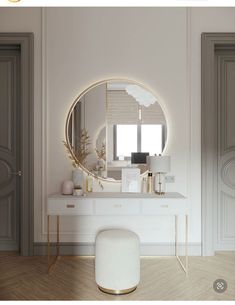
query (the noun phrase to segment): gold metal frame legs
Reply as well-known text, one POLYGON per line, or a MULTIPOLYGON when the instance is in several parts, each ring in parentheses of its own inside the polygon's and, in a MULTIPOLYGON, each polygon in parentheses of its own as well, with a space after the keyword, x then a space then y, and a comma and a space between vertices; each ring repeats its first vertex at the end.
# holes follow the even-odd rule
POLYGON ((60 256, 60 241, 59 239, 60 235, 60 231, 59 227, 60 223, 59 220, 60 220, 58 215, 57 218, 57 233, 56 250, 56 256, 52 262, 51 263, 50 255, 51 257, 50 240, 50 215, 48 215, 47 218, 48 222, 47 231, 47 235, 48 253, 48 274, 49 274, 55 265, 57 261, 57 260, 60 256))
POLYGON ((178 254, 178 215, 175 215, 175 255, 186 275, 188 275, 188 215, 185 215, 185 266, 183 263, 179 255, 178 254))
MULTIPOLYGON (((186 275, 188 275, 188 215, 185 215, 185 265, 182 261, 179 255, 178 254, 178 215, 175 215, 175 255, 186 275)), ((56 255, 53 261, 51 263, 51 257, 50 236, 50 215, 48 215, 47 218, 48 222, 47 231, 47 235, 48 257, 48 273, 50 273, 55 265, 57 261, 60 257, 60 219, 58 215, 57 216, 57 229, 56 236, 57 234, 56 247, 56 255)), ((100 290, 107 293, 114 294, 124 294, 129 293, 133 291, 138 287, 136 285, 135 287, 125 290, 111 290, 98 286, 100 290)))
POLYGON ((137 286, 132 287, 127 289, 120 290, 116 290, 104 288, 98 285, 98 287, 102 292, 114 295, 121 295, 130 293, 134 291, 135 289, 136 291, 137 286))

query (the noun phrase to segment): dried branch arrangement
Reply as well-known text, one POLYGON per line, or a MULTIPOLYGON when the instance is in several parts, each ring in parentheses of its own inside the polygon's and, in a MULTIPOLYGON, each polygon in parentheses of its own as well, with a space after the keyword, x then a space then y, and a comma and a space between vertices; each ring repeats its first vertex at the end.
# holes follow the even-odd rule
MULTIPOLYGON (((79 162, 76 161, 78 160, 75 160, 70 151, 69 146, 66 141, 62 141, 66 149, 66 151, 68 155, 69 158, 72 162, 73 167, 79 167, 79 162)), ((72 148, 73 150, 73 147, 72 148)))
POLYGON ((84 128, 82 128, 80 133, 79 140, 79 146, 77 150, 75 150, 75 154, 79 162, 80 163, 84 166, 86 164, 86 160, 87 156, 91 153, 88 147, 90 144, 90 139, 88 133, 88 131, 84 128))
POLYGON ((103 159, 105 162, 106 158, 106 146, 104 142, 102 142, 102 144, 101 149, 95 148, 95 149, 98 159, 103 159))
MULTIPOLYGON (((85 166, 87 156, 91 153, 88 148, 88 147, 90 144, 90 139, 88 133, 88 132, 85 128, 81 130, 81 131, 79 139, 79 147, 76 151, 75 148, 73 146, 71 147, 74 152, 74 153, 76 156, 76 158, 75 159, 72 153, 71 154, 70 148, 67 142, 66 141, 62 141, 65 147, 69 158, 72 162, 73 167, 77 168, 75 167, 85 166)), ((101 182, 97 176, 95 174, 94 177, 97 181, 102 190, 104 188, 101 182)))

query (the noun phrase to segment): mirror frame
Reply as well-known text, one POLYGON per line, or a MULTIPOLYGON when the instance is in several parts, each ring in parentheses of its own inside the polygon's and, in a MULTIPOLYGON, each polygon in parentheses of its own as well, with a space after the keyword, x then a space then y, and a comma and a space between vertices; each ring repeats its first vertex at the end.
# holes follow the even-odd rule
MULTIPOLYGON (((99 176, 97 176, 91 172, 80 163, 77 158, 73 151, 71 144, 69 140, 69 122, 73 111, 76 105, 83 96, 89 91, 93 88, 106 83, 109 82, 114 82, 118 81, 123 82, 127 82, 138 85, 139 86, 150 92, 156 97, 156 94, 152 92, 153 91, 144 85, 136 81, 124 78, 110 78, 108 79, 102 80, 94 83, 81 92, 74 101, 71 106, 67 115, 66 121, 65 132, 65 137, 67 145, 69 152, 78 165, 78 167, 84 171, 87 175, 90 175, 101 181, 106 182, 119 183, 122 181, 120 180, 115 180, 111 178, 107 177, 108 178, 103 178, 99 176)), ((158 103, 161 107, 163 112, 166 119, 167 127, 167 135, 166 139, 165 146, 162 153, 163 154, 166 148, 168 143, 169 133, 169 126, 167 118, 165 111, 165 109, 163 108, 161 103, 159 103, 158 98, 156 98, 158 103)), ((147 171, 146 171, 140 175, 141 177, 145 176, 147 171)))

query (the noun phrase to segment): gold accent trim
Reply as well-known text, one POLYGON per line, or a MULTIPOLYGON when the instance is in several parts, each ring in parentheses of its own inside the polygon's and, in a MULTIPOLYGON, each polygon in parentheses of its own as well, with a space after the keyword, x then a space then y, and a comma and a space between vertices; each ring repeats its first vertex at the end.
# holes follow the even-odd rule
POLYGON ((132 292, 137 289, 137 286, 135 286, 131 288, 121 290, 117 290, 109 289, 102 287, 98 285, 98 287, 102 292, 114 295, 118 295, 127 294, 132 292))
POLYGON ((56 255, 52 262, 51 261, 51 256, 50 239, 50 215, 48 215, 47 218, 48 222, 47 231, 47 240, 48 254, 47 252, 48 258, 48 269, 47 271, 49 275, 50 273, 55 266, 56 263, 59 258, 60 260, 60 218, 58 214, 57 217, 57 233, 56 250, 56 255))
POLYGON ((185 214, 185 265, 182 261, 179 255, 178 254, 178 215, 175 215, 175 255, 181 266, 187 277, 188 275, 188 216, 189 215, 185 214))
MULTIPOLYGON (((68 112, 66 121, 65 132, 65 137, 68 148, 69 151, 74 160, 76 160, 77 164, 79 164, 79 166, 86 174, 96 178, 101 181, 106 182, 119 183, 122 181, 120 180, 114 180, 110 178, 107 178, 97 177, 81 164, 74 153, 72 149, 71 144, 69 140, 69 121, 73 112, 74 108, 81 98, 91 89, 103 84, 107 84, 109 82, 116 82, 118 81, 123 82, 127 82, 138 85, 145 89, 153 94, 156 98, 163 111, 164 115, 166 119, 167 126, 170 126, 168 119, 167 112, 165 106, 161 104, 162 103, 158 101, 162 101, 163 99, 159 97, 156 93, 145 85, 144 85, 139 82, 132 80, 124 78, 111 78, 109 79, 101 80, 94 83, 81 92, 74 101, 68 112)), ((169 138, 169 127, 167 127, 167 137, 164 149, 164 152, 168 144, 169 138)), ((141 175, 142 178, 146 173, 146 172, 142 174, 141 175)))

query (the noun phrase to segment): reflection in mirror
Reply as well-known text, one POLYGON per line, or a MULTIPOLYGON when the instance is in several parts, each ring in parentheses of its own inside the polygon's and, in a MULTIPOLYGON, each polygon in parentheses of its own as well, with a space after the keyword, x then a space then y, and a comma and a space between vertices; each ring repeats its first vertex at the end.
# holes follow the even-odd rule
POLYGON ((90 172, 102 177, 106 177, 106 130, 105 126, 106 116, 106 83, 93 88, 80 98, 73 109, 73 110, 69 119, 68 135, 70 144, 74 154, 79 162, 81 164, 90 172))
POLYGON ((102 178, 110 178, 116 180, 121 180, 121 169, 124 167, 139 167, 142 174, 147 170, 146 165, 146 155, 161 154, 165 146, 167 132, 165 116, 159 104, 154 96, 141 86, 131 82, 124 82, 112 80, 98 84, 86 92, 76 103, 69 118, 68 131, 68 144, 72 147, 73 153, 79 162, 88 171, 102 178), (144 154, 134 154, 138 152, 144 154))

